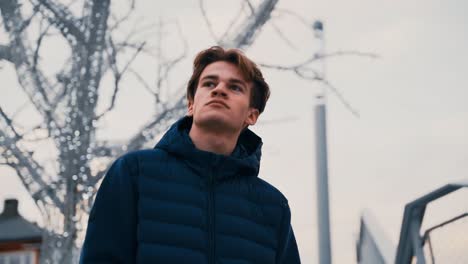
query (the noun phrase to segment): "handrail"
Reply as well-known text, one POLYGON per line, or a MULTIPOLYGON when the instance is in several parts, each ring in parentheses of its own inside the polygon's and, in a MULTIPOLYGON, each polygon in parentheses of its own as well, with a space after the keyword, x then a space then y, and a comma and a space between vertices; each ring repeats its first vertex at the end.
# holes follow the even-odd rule
POLYGON ((411 263, 413 256, 416 256, 417 264, 425 264, 425 259, 422 250, 423 240, 420 234, 420 228, 425 213, 426 205, 430 202, 444 196, 461 188, 468 187, 468 180, 459 182, 447 184, 407 204, 405 208, 399 241, 397 248, 395 263, 402 264, 411 263))

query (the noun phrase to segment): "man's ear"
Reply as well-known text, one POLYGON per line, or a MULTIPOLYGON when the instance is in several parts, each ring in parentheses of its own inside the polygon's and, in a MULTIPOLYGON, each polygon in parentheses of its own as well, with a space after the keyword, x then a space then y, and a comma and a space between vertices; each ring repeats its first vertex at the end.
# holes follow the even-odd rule
POLYGON ((193 116, 193 100, 188 99, 190 100, 188 100, 187 111, 187 116, 193 116))
POLYGON ((259 110, 255 108, 251 107, 250 107, 248 115, 245 121, 245 125, 248 126, 255 125, 260 114, 259 110))

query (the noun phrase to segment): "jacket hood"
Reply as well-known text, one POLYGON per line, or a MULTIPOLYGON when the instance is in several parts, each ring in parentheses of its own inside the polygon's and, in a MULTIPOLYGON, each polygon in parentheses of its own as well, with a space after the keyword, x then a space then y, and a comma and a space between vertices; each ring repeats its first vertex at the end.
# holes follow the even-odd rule
POLYGON ((258 176, 260 164, 262 141, 255 133, 246 128, 240 135, 233 153, 229 156, 217 154, 210 152, 197 149, 189 136, 189 132, 193 121, 192 117, 185 116, 172 125, 155 147, 164 150, 173 155, 178 157, 202 177, 209 177, 212 173, 216 180, 220 180, 230 178, 246 176, 258 176))

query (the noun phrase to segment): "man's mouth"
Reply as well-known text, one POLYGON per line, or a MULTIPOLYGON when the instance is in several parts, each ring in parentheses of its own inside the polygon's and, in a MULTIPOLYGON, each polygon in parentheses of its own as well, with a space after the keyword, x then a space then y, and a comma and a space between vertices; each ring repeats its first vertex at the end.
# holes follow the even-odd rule
POLYGON ((219 105, 224 107, 228 109, 229 109, 229 106, 225 103, 222 101, 214 100, 209 102, 205 105, 219 105))

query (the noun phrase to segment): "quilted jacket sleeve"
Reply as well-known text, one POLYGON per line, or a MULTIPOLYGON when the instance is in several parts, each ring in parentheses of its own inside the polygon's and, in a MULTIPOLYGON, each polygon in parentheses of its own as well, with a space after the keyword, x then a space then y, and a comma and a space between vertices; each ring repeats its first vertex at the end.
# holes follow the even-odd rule
POLYGON ((291 223, 291 214, 290 209, 286 201, 285 206, 282 223, 282 229, 280 233, 280 247, 277 253, 277 258, 276 263, 281 264, 300 264, 300 258, 298 249, 293 230, 291 223))
POLYGON ((81 254, 80 263, 84 264, 107 263, 135 263, 136 247, 136 188, 134 179, 137 169, 137 160, 129 162, 123 158, 119 158, 109 169, 100 187, 96 197, 95 202, 90 214, 86 235, 81 254))

